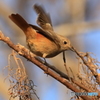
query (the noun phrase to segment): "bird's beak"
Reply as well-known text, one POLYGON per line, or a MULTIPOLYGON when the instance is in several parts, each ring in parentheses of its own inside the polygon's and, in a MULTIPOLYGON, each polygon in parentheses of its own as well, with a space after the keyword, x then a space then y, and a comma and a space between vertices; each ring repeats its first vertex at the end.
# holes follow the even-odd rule
POLYGON ((75 50, 73 46, 70 46, 69 49, 74 52, 75 50))

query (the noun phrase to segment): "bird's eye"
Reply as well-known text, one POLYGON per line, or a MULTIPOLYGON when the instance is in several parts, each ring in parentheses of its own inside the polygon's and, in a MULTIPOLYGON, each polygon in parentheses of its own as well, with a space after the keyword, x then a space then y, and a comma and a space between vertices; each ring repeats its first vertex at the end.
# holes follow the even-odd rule
POLYGON ((67 44, 66 40, 65 42, 64 40, 64 44, 67 44))

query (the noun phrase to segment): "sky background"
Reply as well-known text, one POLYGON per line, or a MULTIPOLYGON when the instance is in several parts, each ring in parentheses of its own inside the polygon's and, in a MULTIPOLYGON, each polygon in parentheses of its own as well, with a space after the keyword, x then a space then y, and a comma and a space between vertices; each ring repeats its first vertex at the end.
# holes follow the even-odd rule
MULTIPOLYGON (((23 33, 8 17, 10 14, 14 13, 18 13, 25 18, 25 20, 31 24, 37 25, 36 22, 36 18, 37 16, 34 10, 33 11, 33 6, 35 3, 43 5, 48 13, 50 13, 55 32, 64 36, 70 39, 70 40, 72 44, 78 51, 83 52, 92 52, 99 61, 100 61, 100 0, 49 0, 3 0, 1 1, 0 2, 0 30, 14 42, 15 44, 20 43, 20 44, 25 46, 26 47, 25 37, 23 33)), ((38 97, 39 95, 40 100, 70 100, 70 90, 54 79, 49 76, 45 75, 43 71, 33 64, 25 59, 25 58, 19 56, 22 60, 23 61, 26 68, 29 79, 33 80, 37 87, 35 87, 38 97)), ((6 76, 6 72, 4 76, 3 71, 2 71, 4 67, 8 65, 8 56, 12 51, 13 50, 6 45, 6 44, 1 41, 0 42, 0 84, 1 82, 0 91, 0 100, 8 100, 7 98, 9 97, 7 91, 9 87, 9 82, 7 81, 3 82, 6 76)), ((66 51, 67 61, 67 65, 71 67, 75 75, 78 73, 77 70, 77 66, 76 55, 70 51, 66 51)), ((65 72, 64 66, 63 65, 62 54, 57 55, 59 56, 46 60, 51 64, 52 64, 62 71, 65 72)), ((15 99, 18 100, 18 98, 15 99)))

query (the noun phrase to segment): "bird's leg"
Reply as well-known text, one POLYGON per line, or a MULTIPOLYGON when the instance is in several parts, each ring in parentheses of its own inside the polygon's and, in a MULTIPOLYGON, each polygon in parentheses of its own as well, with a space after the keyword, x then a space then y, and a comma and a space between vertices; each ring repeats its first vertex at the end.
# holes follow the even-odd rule
POLYGON ((31 51, 29 50, 28 50, 27 54, 30 55, 31 58, 35 57, 31 55, 31 51))
POLYGON ((65 69, 69 77, 69 75, 68 68, 67 68, 65 55, 65 51, 63 51, 63 58, 65 69))
MULTIPOLYGON (((45 53, 44 52, 43 57, 45 65, 47 65, 46 56, 48 55, 45 53)), ((45 72, 48 76, 48 66, 45 72)))

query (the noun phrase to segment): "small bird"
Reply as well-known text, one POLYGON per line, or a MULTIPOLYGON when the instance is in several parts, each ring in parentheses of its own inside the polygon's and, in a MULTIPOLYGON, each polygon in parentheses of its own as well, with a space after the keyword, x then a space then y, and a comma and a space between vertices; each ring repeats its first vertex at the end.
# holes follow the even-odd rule
POLYGON ((23 18, 18 14, 12 14, 8 17, 24 32, 24 33, 26 37, 26 42, 31 52, 32 52, 38 56, 45 58, 50 58, 55 56, 62 52, 63 52, 67 50, 71 50, 72 48, 71 44, 69 39, 65 37, 55 33, 53 29, 53 28, 50 16, 45 10, 43 6, 36 4, 34 6, 34 10, 35 10, 38 16, 37 19, 37 23, 40 27, 33 25, 27 23, 24 18, 23 18))

